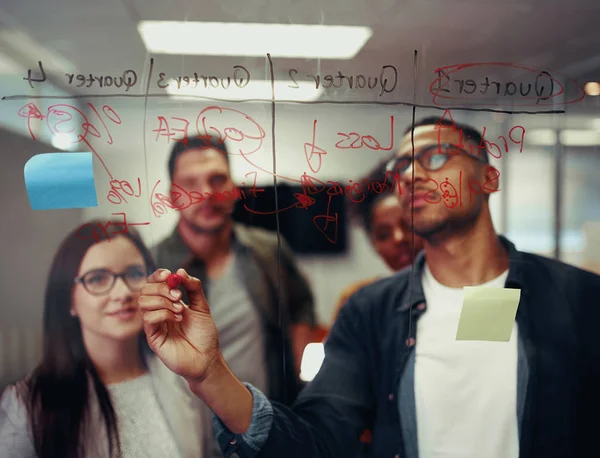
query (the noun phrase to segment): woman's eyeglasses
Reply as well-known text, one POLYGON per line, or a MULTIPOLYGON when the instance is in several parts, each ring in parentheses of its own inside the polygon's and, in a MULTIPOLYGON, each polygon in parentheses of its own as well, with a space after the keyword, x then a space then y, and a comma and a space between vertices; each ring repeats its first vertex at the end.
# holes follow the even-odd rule
MULTIPOLYGON (((423 168, 428 171, 436 171, 441 169, 448 161, 451 157, 459 154, 467 156, 487 164, 486 160, 452 144, 433 144, 423 149, 417 154, 414 157, 423 168)), ((387 163, 385 171, 400 174, 404 172, 409 168, 413 161, 413 156, 407 155, 394 158, 387 163)))
POLYGON ((74 283, 81 283, 88 292, 93 295, 102 295, 108 293, 115 285, 117 278, 122 278, 129 289, 134 292, 139 291, 146 283, 148 274, 144 266, 134 266, 128 268, 126 271, 119 274, 114 273, 106 269, 99 269, 91 271, 79 277, 75 278, 74 283))

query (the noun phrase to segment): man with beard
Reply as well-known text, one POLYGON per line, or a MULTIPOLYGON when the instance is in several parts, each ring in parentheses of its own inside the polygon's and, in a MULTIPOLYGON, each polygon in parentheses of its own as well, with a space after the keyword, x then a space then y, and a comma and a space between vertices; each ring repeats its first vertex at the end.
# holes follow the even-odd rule
POLYGON ((224 145, 213 137, 209 140, 192 138, 175 144, 171 151, 168 166, 172 183, 171 196, 176 206, 178 194, 191 193, 201 201, 180 211, 180 218, 174 232, 154 249, 157 265, 173 270, 182 267, 201 280, 207 295, 210 299, 224 357, 236 375, 243 379, 251 379, 272 398, 287 404, 292 403, 300 389, 299 370, 304 347, 309 343, 315 322, 313 299, 309 286, 297 267, 290 249, 283 239, 279 251, 277 234, 260 229, 233 223, 232 217, 237 191, 230 174, 229 157, 224 145))
MULTIPOLYGON (((218 334, 211 320, 212 304, 203 296, 201 283, 181 270, 186 290, 190 293, 190 308, 177 312, 164 282, 170 272, 156 270, 143 290, 144 305, 140 305, 150 346, 173 371, 185 377, 194 393, 212 408, 220 444, 226 456, 253 457, 328 458, 352 456, 358 448, 361 432, 369 427, 373 435, 368 456, 379 458, 557 458, 598 456, 597 431, 600 408, 600 340, 596 334, 600 324, 600 276, 547 258, 519 251, 494 230, 487 198, 498 189, 498 172, 489 164, 480 133, 469 127, 429 117, 409 129, 388 169, 401 174, 402 192, 400 198, 414 232, 424 238, 424 250, 410 268, 358 290, 343 307, 325 345, 325 359, 317 376, 303 391, 291 410, 269 400, 257 389, 233 376, 218 349, 218 334), (509 341, 456 340, 465 286, 520 289, 520 298, 509 341)), ((478 304, 483 317, 489 319, 485 303, 478 304)))

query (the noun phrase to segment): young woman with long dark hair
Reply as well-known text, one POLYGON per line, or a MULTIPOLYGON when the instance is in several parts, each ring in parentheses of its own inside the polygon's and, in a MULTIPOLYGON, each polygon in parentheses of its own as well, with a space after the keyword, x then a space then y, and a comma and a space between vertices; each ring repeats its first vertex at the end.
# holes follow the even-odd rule
POLYGON ((140 290, 155 267, 150 253, 137 233, 130 230, 109 238, 106 234, 98 240, 79 237, 76 229, 65 238, 53 259, 45 294, 43 333, 44 348, 42 360, 32 374, 6 389, 0 401, 0 453, 2 457, 35 458, 208 457, 206 434, 212 434, 209 410, 190 394, 187 383, 167 369, 149 349, 143 331, 137 301, 140 290))

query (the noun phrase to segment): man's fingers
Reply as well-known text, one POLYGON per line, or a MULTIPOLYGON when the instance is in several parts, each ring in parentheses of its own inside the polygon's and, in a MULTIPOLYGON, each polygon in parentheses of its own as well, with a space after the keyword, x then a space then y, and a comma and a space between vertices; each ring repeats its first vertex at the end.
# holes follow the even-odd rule
MULTIPOLYGON (((148 277, 148 283, 142 288, 140 298, 138 302, 146 311, 161 308, 158 304, 158 301, 151 301, 145 297, 163 297, 173 302, 176 310, 178 302, 181 298, 181 292, 177 289, 170 289, 166 282, 172 271, 165 269, 159 269, 148 277)), ((187 290, 190 301, 190 309, 210 313, 209 308, 200 280, 189 275, 184 269, 180 268, 176 273, 181 277, 182 281, 181 286, 187 290)), ((174 309, 164 303, 163 308, 174 309)))
POLYGON ((163 309, 162 310, 158 310, 146 312, 143 315, 143 320, 145 325, 155 326, 163 322, 172 321, 177 322, 182 320, 182 314, 176 314, 169 310, 163 309))
POLYGON ((168 269, 158 269, 152 273, 147 279, 148 283, 152 283, 165 282, 171 273, 168 269))
POLYGON ((190 309, 210 313, 209 306, 204 293, 200 279, 190 276, 184 269, 180 268, 177 273, 182 279, 182 285, 188 292, 190 309))
POLYGON ((171 301, 178 301, 181 299, 182 295, 180 290, 176 288, 172 289, 164 282, 160 282, 158 283, 148 283, 143 286, 140 291, 140 297, 144 296, 153 297, 161 297, 166 298, 171 301))
MULTIPOLYGON (((137 301, 140 312, 144 313, 152 311, 165 309, 173 311, 175 313, 180 313, 184 307, 180 301, 174 302, 174 297, 169 297, 169 298, 158 295, 149 295, 143 294, 139 296, 137 301)), ((179 297, 181 297, 181 293, 179 292, 179 297)))

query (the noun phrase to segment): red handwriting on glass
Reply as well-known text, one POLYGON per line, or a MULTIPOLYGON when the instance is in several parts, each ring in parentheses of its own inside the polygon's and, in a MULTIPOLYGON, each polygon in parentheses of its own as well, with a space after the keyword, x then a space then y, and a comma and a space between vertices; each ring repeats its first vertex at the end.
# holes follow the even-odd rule
MULTIPOLYGON (((110 129, 107 126, 105 118, 106 118, 113 123, 119 125, 122 123, 122 120, 112 107, 105 105, 102 106, 101 109, 104 116, 101 115, 96 108, 92 103, 88 103, 88 105, 95 114, 98 120, 103 126, 106 133, 108 137, 107 142, 109 144, 113 144, 113 140, 110 129)), ((90 134, 98 138, 101 138, 101 135, 97 128, 90 124, 90 134)))
POLYGON ((20 108, 18 112, 18 116, 22 117, 27 119, 27 127, 31 137, 33 140, 37 140, 32 130, 31 125, 31 119, 42 120, 44 119, 44 117, 38 108, 34 103, 28 103, 28 104, 20 108))
POLYGON ((129 228, 133 226, 146 226, 150 224, 150 222, 137 223, 129 222, 127 220, 126 213, 112 213, 112 215, 117 215, 121 217, 123 221, 113 221, 99 222, 94 224, 90 223, 87 223, 79 227, 76 233, 76 237, 82 240, 94 239, 96 244, 102 240, 107 240, 109 241, 120 234, 129 232, 129 228))
MULTIPOLYGON (((486 127, 484 127, 482 134, 482 144, 479 146, 486 149, 491 156, 498 159, 502 157, 503 152, 508 154, 509 150, 509 144, 505 136, 498 136, 498 138, 500 145, 494 142, 489 141, 485 139, 486 127), (498 154, 494 154, 494 149, 498 154)), ((511 128, 508 135, 510 142, 519 146, 519 152, 522 153, 525 133, 526 132, 524 127, 519 125, 511 128)))
POLYGON ((227 139, 234 145, 230 154, 237 155, 237 154, 246 155, 254 153, 261 147, 266 134, 264 130, 253 118, 238 110, 213 106, 202 109, 196 118, 196 132, 190 132, 190 121, 181 117, 173 117, 157 116, 158 126, 151 131, 156 133, 156 142, 161 138, 167 138, 167 144, 172 140, 181 142, 188 146, 190 136, 203 139, 208 146, 212 138, 222 145, 227 139))
POLYGON ((174 136, 176 141, 184 143, 187 147, 188 143, 189 121, 184 118, 176 117, 170 117, 171 121, 170 122, 163 116, 158 116, 157 119, 160 126, 152 131, 157 133, 156 137, 156 141, 158 141, 160 137, 167 137, 167 143, 169 143, 174 136), (172 127, 175 120, 180 126, 180 128, 172 127))
MULTIPOLYGON (((315 199, 310 196, 325 192, 328 198, 327 209, 324 215, 316 215, 313 219, 313 224, 332 244, 337 242, 339 222, 339 216, 337 212, 331 213, 331 202, 334 197, 345 196, 352 202, 357 203, 364 201, 365 197, 365 192, 373 192, 380 194, 385 191, 392 192, 396 190, 401 194, 400 181, 400 177, 398 173, 387 172, 384 178, 381 182, 375 181, 370 182, 365 179, 361 181, 357 181, 349 180, 349 184, 345 186, 338 182, 334 181, 330 181, 324 182, 305 173, 302 175, 300 180, 306 201, 312 205, 315 199)), ((301 200, 296 196, 297 200, 301 200)))
POLYGON ((336 134, 343 138, 337 142, 335 146, 339 149, 359 149, 365 146, 372 150, 376 150, 390 151, 394 146, 394 116, 390 116, 390 135, 389 146, 383 147, 379 141, 371 135, 361 135, 356 132, 345 133, 339 132, 336 134))
POLYGON ((547 71, 539 71, 516 64, 504 62, 486 62, 484 63, 471 63, 452 65, 439 68, 434 71, 438 77, 431 82, 429 90, 433 97, 433 104, 440 105, 438 98, 463 102, 467 101, 471 102, 476 101, 478 105, 490 105, 495 106, 505 97, 511 97, 507 100, 513 106, 553 106, 564 105, 581 101, 585 95, 584 88, 574 80, 559 75, 563 81, 575 88, 574 93, 561 101, 556 98, 566 93, 563 84, 547 71), (475 75, 468 73, 488 70, 495 73, 501 72, 505 74, 513 70, 512 75, 508 75, 503 81, 491 81, 489 76, 477 81, 475 75), (481 98, 482 94, 487 97, 490 87, 496 87, 489 92, 490 98, 481 98), (521 80, 528 78, 528 84, 521 80), (520 104, 519 100, 525 101, 520 104))
MULTIPOLYGON (((486 150, 493 157, 498 159, 502 157, 503 152, 509 153, 509 143, 506 137, 502 135, 498 136, 498 140, 500 144, 487 140, 485 136, 487 129, 484 125, 480 140, 478 147, 474 147, 473 142, 465 143, 472 138, 467 133, 466 138, 462 129, 457 128, 452 116, 450 109, 446 109, 435 128, 438 132, 438 148, 441 149, 442 139, 442 129, 451 129, 455 132, 459 132, 459 142, 453 145, 459 148, 468 150, 472 154, 481 157, 486 150), (444 120, 450 121, 452 125, 443 124, 444 120)), ((519 146, 519 151, 521 154, 523 150, 524 138, 526 130, 523 126, 518 125, 511 128, 509 132, 508 137, 511 143, 519 146)))
POLYGON ((300 180, 304 193, 312 195, 321 193, 325 190, 328 195, 335 196, 346 196, 352 203, 360 203, 364 201, 366 192, 372 192, 380 194, 386 191, 391 192, 395 191, 401 194, 401 190, 400 175, 395 172, 386 172, 384 179, 380 182, 375 180, 370 182, 366 179, 359 181, 349 180, 349 185, 343 186, 340 182, 334 181, 330 181, 324 182, 306 174, 303 174, 300 180))
POLYGON ((233 149, 229 154, 249 155, 259 150, 262 145, 266 134, 263 128, 250 116, 238 110, 215 106, 211 106, 202 110, 198 115, 196 121, 196 126, 198 133, 198 137, 207 140, 216 137, 219 143, 224 143, 227 139, 234 144, 233 149))
POLYGON ((321 169, 322 163, 322 157, 328 153, 326 151, 316 145, 316 134, 317 120, 315 119, 313 123, 312 139, 312 143, 304 142, 304 149, 306 160, 310 169, 313 173, 317 173, 321 169), (316 162, 315 166, 312 165, 316 162))
MULTIPOLYGON (((48 107, 46 114, 44 116, 34 103, 29 103, 21 108, 18 112, 18 116, 27 118, 28 128, 32 139, 36 139, 31 127, 31 120, 34 119, 41 121, 45 119, 47 127, 52 136, 59 137, 71 143, 76 144, 81 142, 87 145, 103 166, 112 180, 113 177, 105 163, 88 141, 88 134, 99 139, 103 137, 96 126, 91 123, 83 112, 74 106, 66 104, 56 104, 48 107)), ((101 108, 102 115, 92 103, 87 104, 104 128, 107 138, 107 143, 112 145, 113 139, 110 130, 107 125, 106 119, 117 125, 122 123, 121 119, 112 107, 104 104, 101 108)))
POLYGON ((211 193, 207 192, 203 193, 196 191, 188 191, 176 184, 172 184, 168 196, 155 190, 161 182, 158 180, 152 190, 150 198, 150 203, 154 216, 158 218, 162 215, 166 213, 168 209, 173 209, 177 211, 181 211, 186 209, 193 205, 201 203, 205 201, 214 201, 219 202, 246 199, 245 191, 235 187, 227 191, 211 193))
MULTIPOLYGON (((461 209, 463 206, 463 191, 464 187, 463 180, 463 172, 460 170, 458 186, 456 186, 446 177, 442 183, 438 183, 435 179, 429 178, 424 184, 432 183, 435 187, 429 187, 424 197, 425 202, 433 204, 443 203, 447 208, 454 209, 458 205, 461 209)), ((476 180, 472 179, 468 181, 467 186, 469 197, 469 205, 472 201, 473 195, 481 195, 485 192, 492 193, 501 191, 501 188, 495 188, 494 182, 499 181, 500 173, 496 168, 492 167, 493 173, 493 177, 487 180, 482 184, 476 180)))
POLYGON ((111 180, 109 184, 110 184, 110 189, 107 195, 107 200, 112 203, 117 205, 123 202, 128 203, 127 197, 139 198, 141 194, 141 182, 140 178, 137 178, 137 192, 129 182, 125 180, 111 180))
MULTIPOLYGON (((88 134, 99 139, 103 136, 95 125, 91 123, 82 111, 75 107, 67 104, 58 104, 48 107, 47 113, 45 117, 47 126, 52 135, 57 135, 72 134, 77 131, 77 135, 70 141, 73 143, 86 142, 88 134)), ((105 118, 115 124, 123 123, 117 113, 110 106, 105 105, 101 108, 103 116, 92 103, 88 103, 88 105, 104 128, 107 138, 107 143, 112 145, 113 141, 111 133, 106 123, 105 118)))
MULTIPOLYGON (((256 198, 258 192, 263 192, 266 190, 263 188, 257 188, 257 181, 258 173, 254 171, 253 172, 249 172, 244 175, 247 177, 250 175, 254 175, 253 182, 253 184, 252 188, 248 191, 252 193, 254 198, 256 198)), ((246 185, 246 182, 241 182, 242 186, 246 185)))
POLYGON ((338 232, 339 222, 339 216, 336 211, 332 216, 330 213, 330 208, 332 199, 335 195, 329 194, 328 198, 327 209, 325 215, 318 215, 313 217, 313 223, 318 230, 326 237, 329 242, 333 244, 337 243, 338 232))
POLYGON ((271 211, 258 211, 250 208, 244 203, 244 209, 251 213, 258 215, 271 215, 278 214, 285 211, 290 210, 294 208, 301 208, 306 209, 315 203, 315 199, 305 194, 299 193, 294 193, 293 195, 296 200, 294 203, 286 207, 271 211))

